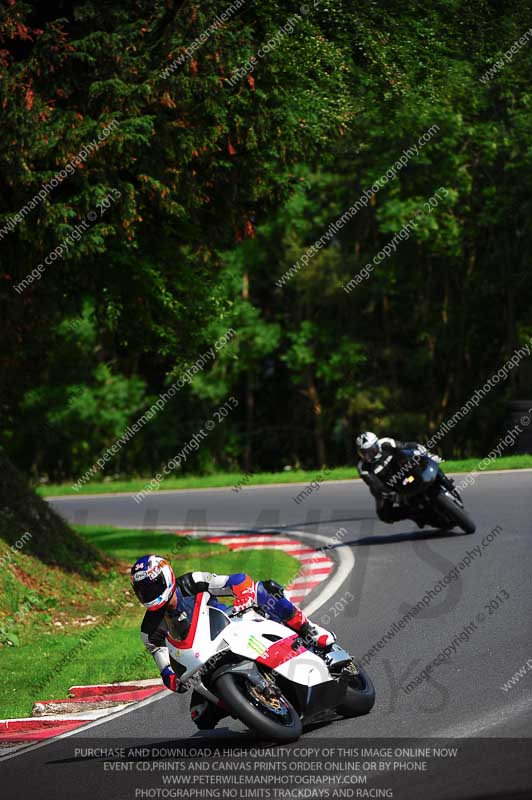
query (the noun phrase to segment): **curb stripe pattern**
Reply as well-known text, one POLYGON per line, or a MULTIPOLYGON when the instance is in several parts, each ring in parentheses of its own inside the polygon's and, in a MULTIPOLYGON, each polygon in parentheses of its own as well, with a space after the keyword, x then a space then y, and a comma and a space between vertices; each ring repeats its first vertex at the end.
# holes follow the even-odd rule
POLYGON ((324 581, 334 568, 334 563, 320 551, 304 545, 301 541, 291 538, 280 538, 276 535, 249 535, 235 536, 220 534, 222 535, 210 535, 202 538, 211 543, 222 544, 232 550, 251 549, 278 549, 298 559, 301 565, 301 569, 298 575, 286 589, 286 595, 293 603, 300 604, 312 590, 324 581))
MULTIPOLYGON (((22 745, 34 741, 51 738, 87 723, 88 719, 95 719, 113 712, 127 704, 138 701, 165 690, 160 679, 103 685, 70 687, 70 698, 61 700, 40 701, 38 712, 44 716, 0 721, 0 744, 22 745), (55 716, 61 707, 66 709, 71 704, 81 704, 87 702, 87 711, 63 716, 55 716), (96 710, 88 705, 97 702, 113 701, 113 706, 96 710)), ((236 536, 222 533, 215 535, 211 533, 188 530, 175 531, 175 535, 195 535, 209 542, 221 544, 231 550, 250 549, 280 550, 298 559, 302 568, 297 576, 285 590, 287 598, 299 605, 310 592, 323 582, 334 570, 334 562, 320 551, 305 545, 299 540, 288 537, 280 538, 275 534, 244 535, 236 536)))
POLYGON ((165 690, 159 679, 90 686, 73 686, 69 691, 70 697, 62 700, 37 701, 33 707, 38 716, 26 718, 0 720, 0 750, 6 743, 23 745, 29 742, 51 738, 84 725, 88 722, 106 715, 165 690), (97 702, 105 703, 105 707, 93 708, 97 702), (76 708, 76 713, 68 713, 69 705, 76 708), (63 709, 66 713, 61 713, 63 709))

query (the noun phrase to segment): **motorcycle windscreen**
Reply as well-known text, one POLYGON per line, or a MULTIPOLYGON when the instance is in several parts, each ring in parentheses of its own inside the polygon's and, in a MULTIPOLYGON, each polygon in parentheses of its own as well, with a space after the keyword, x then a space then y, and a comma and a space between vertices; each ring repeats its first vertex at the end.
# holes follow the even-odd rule
POLYGON ((425 484, 429 484, 433 482, 436 478, 438 474, 439 470, 439 465, 435 462, 429 459, 427 464, 421 473, 422 479, 425 484))
POLYGON ((218 609, 211 607, 209 609, 209 618, 210 636, 212 642, 227 626, 231 624, 225 613, 218 609))

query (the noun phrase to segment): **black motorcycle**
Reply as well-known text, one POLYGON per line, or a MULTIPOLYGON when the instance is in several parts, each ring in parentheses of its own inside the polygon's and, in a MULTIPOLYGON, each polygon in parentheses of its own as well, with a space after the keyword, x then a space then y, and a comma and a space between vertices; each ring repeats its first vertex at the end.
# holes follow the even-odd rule
POLYGON ((402 505, 406 505, 413 519, 421 525, 428 525, 441 529, 448 529, 458 526, 467 534, 475 533, 476 526, 465 510, 463 502, 453 480, 444 474, 438 462, 429 456, 408 459, 389 479, 382 481, 385 487, 396 493, 398 502, 402 505))

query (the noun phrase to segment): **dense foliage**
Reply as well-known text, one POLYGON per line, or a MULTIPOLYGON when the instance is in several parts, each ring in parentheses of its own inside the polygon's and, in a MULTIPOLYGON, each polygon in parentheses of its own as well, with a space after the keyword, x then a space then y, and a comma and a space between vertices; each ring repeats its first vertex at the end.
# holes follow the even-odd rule
MULTIPOLYGON (((227 0, 195 2, 116 0, 78 2, 9 0, 0 11, 0 249, 4 347, 0 362, 3 447, 33 478, 76 479, 230 327, 237 333, 190 385, 185 385, 107 464, 104 474, 151 474, 177 453, 230 394, 240 404, 181 465, 182 472, 223 468, 267 469, 352 462, 354 431, 363 426, 423 441, 532 336, 530 261, 532 150, 532 36, 506 60, 502 55, 530 29, 529 3, 451 0, 440 3, 324 0, 302 4, 288 0, 241 4, 223 21, 227 0), (290 274, 290 268, 405 152, 413 154, 304 266, 290 274), (353 292, 342 289, 441 188, 437 204, 353 292), (14 224, 15 215, 93 140, 92 152, 14 224), (83 233, 20 290, 23 280, 85 220, 83 233), (257 55, 270 39, 269 52, 257 55)), ((506 400, 532 394, 532 364, 525 359, 441 444, 446 455, 481 453, 504 429, 506 400)))

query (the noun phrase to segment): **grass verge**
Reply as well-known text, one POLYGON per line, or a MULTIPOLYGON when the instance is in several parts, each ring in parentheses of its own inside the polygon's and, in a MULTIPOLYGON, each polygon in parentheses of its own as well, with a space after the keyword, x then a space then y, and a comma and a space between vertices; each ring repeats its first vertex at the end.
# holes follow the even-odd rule
MULTIPOLYGON (((303 483, 311 482, 321 475, 328 481, 352 479, 359 479, 357 467, 340 467, 329 470, 325 475, 325 470, 296 470, 268 473, 255 473, 247 477, 241 473, 230 473, 201 476, 190 476, 179 478, 169 478, 160 483, 160 490, 182 490, 233 487, 237 490, 241 487, 257 485, 303 483)), ((37 492, 43 496, 49 497, 65 495, 129 492, 139 492, 149 483, 150 477, 125 480, 105 481, 84 484, 80 492, 75 491, 70 484, 58 484, 38 487, 37 492)), ((532 468, 532 455, 519 455, 502 457, 494 460, 481 470, 479 468, 482 458, 444 461, 444 471, 451 472, 489 471, 502 469, 511 470, 532 468)))
POLYGON ((157 670, 152 658, 144 651, 139 638, 140 623, 144 612, 129 588, 129 568, 135 558, 147 552, 156 552, 169 558, 177 574, 200 569, 221 574, 244 571, 259 579, 273 577, 281 583, 289 583, 299 570, 299 561, 281 551, 263 550, 232 551, 223 546, 156 531, 142 531, 101 527, 77 527, 78 532, 91 544, 108 555, 112 566, 91 580, 44 564, 35 557, 20 553, 14 557, 13 564, 0 575, 0 643, 3 635, 4 644, 0 644, 0 718, 28 716, 35 700, 66 698, 70 686, 157 677, 157 670), (8 645, 10 638, 15 637, 15 644, 8 645))

